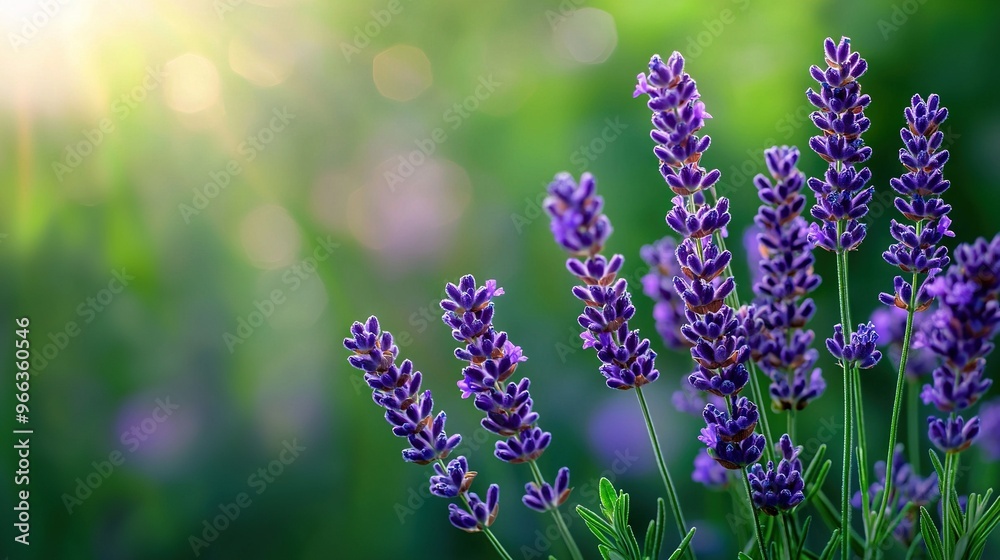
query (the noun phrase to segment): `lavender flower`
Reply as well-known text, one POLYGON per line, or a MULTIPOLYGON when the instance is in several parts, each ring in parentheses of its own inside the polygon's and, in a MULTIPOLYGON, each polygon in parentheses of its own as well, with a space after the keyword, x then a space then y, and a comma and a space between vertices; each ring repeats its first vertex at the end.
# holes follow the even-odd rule
POLYGON ((446 436, 445 430, 446 415, 443 411, 434 417, 431 391, 420 392, 421 372, 413 370, 412 363, 407 359, 398 367, 395 362, 399 352, 390 332, 380 330, 378 319, 372 315, 365 323, 355 322, 351 328, 351 336, 344 339, 343 346, 354 353, 347 359, 352 366, 365 372, 365 381, 373 390, 373 401, 386 410, 385 417, 392 427, 395 435, 407 438, 411 446, 403 451, 403 460, 420 464, 436 463, 434 467, 435 474, 430 477, 430 493, 445 498, 463 497, 470 510, 465 511, 453 503, 449 505, 449 519, 454 526, 465 531, 476 532, 490 526, 495 519, 498 511, 499 487, 495 484, 489 485, 487 503, 483 503, 476 494, 468 492, 477 472, 469 471, 467 459, 462 455, 444 467, 442 462, 461 441, 461 435, 446 436))
POLYGON ((729 485, 729 471, 718 462, 712 458, 707 449, 701 449, 694 459, 694 468, 692 474, 692 480, 701 483, 707 487, 721 489, 729 485))
POLYGON ((568 468, 564 467, 558 471, 554 486, 544 482, 540 488, 533 481, 525 485, 526 494, 522 498, 522 502, 528 507, 537 511, 542 512, 552 509, 556 509, 567 500, 572 490, 569 486, 570 473, 568 468))
POLYGON ((352 366, 365 372, 365 381, 373 390, 373 400, 386 410, 385 418, 393 427, 393 433, 400 437, 406 437, 411 447, 403 451, 404 461, 426 464, 445 458, 461 441, 461 435, 448 436, 444 431, 446 416, 442 410, 436 417, 432 415, 433 402, 430 390, 420 393, 421 373, 413 370, 412 362, 405 360, 399 367, 395 363, 399 350, 394 343, 391 333, 381 331, 376 317, 372 316, 365 323, 355 322, 351 328, 352 336, 344 339, 344 346, 355 353, 348 360, 352 366))
MULTIPOLYGON (((493 323, 494 309, 493 298, 504 293, 494 280, 488 280, 484 286, 478 286, 473 276, 467 275, 462 277, 457 285, 449 283, 445 289, 447 297, 439 303, 445 311, 441 320, 452 329, 452 337, 465 345, 455 349, 455 357, 469 364, 463 370, 463 379, 457 382, 465 397, 474 395, 474 406, 486 414, 481 424, 486 430, 505 438, 496 442, 494 455, 502 461, 515 464, 536 461, 551 443, 551 434, 535 426, 540 415, 532 410, 533 402, 529 391, 530 379, 524 378, 516 383, 510 382, 504 387, 503 382, 510 378, 519 363, 527 359, 520 348, 509 341, 507 333, 495 330, 493 323)), ((530 507, 537 502, 532 497, 542 490, 533 493, 529 490, 524 503, 530 507)), ((564 485, 568 485, 569 469, 559 473, 565 478, 564 485)))
POLYGON ((699 439, 706 444, 711 457, 727 469, 739 469, 759 459, 765 444, 764 437, 753 432, 758 414, 755 405, 737 396, 750 379, 745 363, 751 357, 746 338, 750 331, 744 319, 754 315, 748 311, 742 317, 725 303, 735 290, 735 281, 726 274, 733 255, 712 241, 714 235, 725 236, 730 219, 728 199, 719 196, 714 205, 707 203, 705 191, 713 189, 721 174, 718 170, 707 170, 700 166, 702 154, 710 146, 710 137, 697 135, 708 117, 694 81, 684 70, 684 58, 675 51, 666 62, 654 55, 649 62, 649 75, 639 74, 635 95, 647 94, 652 112, 654 151, 660 161, 660 171, 670 189, 678 196, 672 198, 673 207, 666 216, 666 223, 683 238, 675 252, 681 272, 673 277, 674 288, 686 308, 681 332, 691 346, 691 354, 699 369, 688 377, 692 387, 727 398, 728 413, 707 405, 704 415, 707 425, 699 439))
POLYGON ((762 335, 750 339, 754 359, 771 379, 770 392, 775 410, 802 410, 809 402, 822 394, 826 387, 820 368, 814 368, 819 353, 810 347, 814 337, 813 331, 802 329, 816 311, 813 299, 805 297, 820 285, 821 279, 813 271, 814 260, 807 222, 801 215, 806 201, 801 192, 804 185, 804 176, 796 167, 799 156, 798 148, 772 147, 765 151, 765 161, 773 182, 763 175, 757 175, 754 182, 762 203, 754 220, 760 232, 757 237, 760 278, 754 284, 754 291, 757 296, 757 316, 762 320, 764 328, 762 335))
POLYGON ((937 276, 927 287, 927 293, 938 300, 939 308, 932 317, 932 328, 929 335, 929 348, 942 359, 942 363, 932 374, 932 383, 924 386, 921 396, 925 404, 934 404, 940 411, 950 413, 946 420, 929 417, 928 422, 931 441, 941 450, 947 452, 959 452, 967 448, 980 432, 980 421, 977 416, 967 420, 955 413, 970 407, 980 400, 993 381, 984 378, 985 358, 993 349, 992 340, 1000 329, 1000 275, 996 269, 1000 260, 1000 234, 988 242, 981 238, 970 244, 962 244, 954 251, 954 264, 944 273, 937 276))
POLYGON ((596 183, 592 175, 586 172, 582 175, 578 185, 568 173, 559 173, 548 187, 549 196, 545 201, 544 206, 551 218, 551 230, 557 242, 573 254, 591 256, 600 252, 606 240, 613 230, 607 217, 602 213, 603 199, 596 195, 596 183))
MULTIPOLYGON (((590 255, 585 261, 570 258, 566 264, 568 270, 583 283, 572 289, 573 294, 586 305, 577 322, 585 329, 581 336, 584 348, 594 348, 601 362, 600 370, 610 388, 628 390, 654 381, 660 376, 655 366, 656 353, 652 350, 648 339, 641 338, 637 330, 629 331, 628 322, 635 314, 626 280, 616 278, 625 260, 620 254, 608 259, 599 253, 607 237, 590 236, 594 243, 587 246, 563 242, 558 232, 555 239, 565 248, 575 254, 590 255)), ((596 198, 596 182, 590 174, 583 174, 578 186, 569 174, 561 173, 549 186, 549 195, 544 205, 552 220, 553 232, 561 231, 564 223, 575 223, 587 220, 606 225, 602 231, 611 233, 610 221, 602 214, 596 217, 588 214, 584 204, 574 206, 564 203, 567 199, 596 198)))
POLYGON ((881 358, 881 352, 875 349, 879 336, 873 324, 869 323, 858 324, 858 331, 850 334, 850 342, 846 341, 841 324, 834 325, 834 337, 826 340, 826 345, 829 352, 843 364, 857 364, 862 370, 874 367, 881 358))
POLYGON ((863 114, 870 101, 870 96, 861 93, 861 87, 857 80, 867 69, 867 62, 856 52, 851 52, 850 39, 843 37, 838 44, 828 37, 824 44, 827 69, 811 66, 810 73, 820 86, 819 93, 809 88, 806 94, 809 102, 818 109, 810 115, 812 121, 823 133, 809 139, 809 147, 830 164, 823 178, 809 178, 808 185, 815 194, 816 202, 811 211, 812 216, 821 222, 812 224, 809 235, 816 245, 831 252, 849 251, 857 248, 865 237, 866 229, 860 220, 868 213, 867 203, 872 199, 873 187, 865 187, 872 175, 866 166, 859 171, 854 166, 865 162, 871 157, 871 148, 865 147, 861 135, 870 127, 870 120, 863 114))
POLYGON ((680 333, 680 327, 684 322, 684 307, 673 287, 673 278, 680 273, 680 267, 676 255, 676 242, 670 237, 665 237, 653 244, 644 246, 639 254, 651 270, 642 278, 643 292, 655 302, 653 314, 657 330, 667 348, 675 350, 689 348, 688 340, 680 333))
POLYGON ((476 532, 492 525, 498 513, 499 503, 499 487, 494 484, 489 487, 486 501, 481 500, 477 494, 468 492, 468 511, 464 510, 453 503, 449 505, 449 520, 457 528, 470 532, 476 532))
POLYGON ((791 511, 804 500, 804 481, 802 477, 802 464, 798 457, 802 450, 801 446, 793 447, 789 436, 784 434, 775 447, 781 458, 776 468, 773 461, 768 461, 766 469, 757 463, 747 473, 752 492, 752 500, 755 506, 763 512, 772 516, 791 511))
MULTIPOLYGON (((932 472, 928 477, 922 478, 914 472, 911 466, 906 462, 903 445, 897 444, 893 456, 892 474, 893 482, 890 496, 887 501, 886 519, 893 519, 905 511, 901 520, 894 530, 893 536, 908 548, 916 536, 919 511, 920 507, 930 505, 938 496, 938 481, 936 473, 932 472)), ((870 503, 877 503, 876 498, 886 489, 886 461, 878 461, 875 465, 876 480, 869 488, 870 503)), ((861 494, 859 490, 853 497, 852 506, 858 509, 862 508, 861 494)))
POLYGON ((895 198, 895 207, 908 219, 914 221, 917 225, 904 225, 893 220, 889 231, 897 242, 883 253, 883 258, 890 264, 909 274, 928 274, 927 278, 918 286, 913 286, 900 275, 894 279, 894 294, 880 293, 880 301, 904 310, 908 309, 913 290, 917 290, 914 311, 922 311, 930 305, 931 299, 925 288, 927 281, 950 263, 947 248, 939 244, 945 236, 955 236, 948 228, 951 222, 947 215, 951 208, 940 199, 951 183, 943 178, 942 170, 949 156, 948 150, 938 151, 943 141, 943 133, 938 129, 949 113, 947 109, 939 106, 939 97, 932 93, 925 102, 919 94, 912 97, 910 106, 904 112, 907 124, 900 132, 905 146, 900 151, 899 159, 908 172, 889 183, 901 196, 895 198))

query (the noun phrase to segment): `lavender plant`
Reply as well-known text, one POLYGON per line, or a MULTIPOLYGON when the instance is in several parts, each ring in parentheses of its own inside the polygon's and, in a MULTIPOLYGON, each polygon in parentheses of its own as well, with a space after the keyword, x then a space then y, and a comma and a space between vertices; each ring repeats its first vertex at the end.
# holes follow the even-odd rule
POLYGON ((529 392, 530 380, 526 378, 503 385, 513 374, 519 363, 527 360, 521 348, 511 343, 506 332, 496 331, 493 325, 494 307, 492 299, 504 293, 491 279, 483 286, 477 286, 474 276, 467 275, 461 278, 458 285, 448 283, 445 290, 448 297, 439 303, 445 312, 441 319, 451 330, 452 337, 465 345, 455 349, 455 357, 469 364, 462 371, 463 378, 457 383, 465 399, 475 394, 474 405, 487 416, 480 422, 484 429, 506 439, 497 441, 494 454, 501 461, 514 464, 527 463, 531 469, 535 482, 528 482, 522 502, 531 509, 542 512, 550 511, 574 559, 582 560, 582 555, 558 510, 569 496, 569 469, 564 467, 559 470, 554 487, 545 480, 536 462, 551 442, 551 434, 537 427, 538 414, 532 410, 533 401, 529 392))
MULTIPOLYGON (((1000 326, 1000 236, 957 246, 952 259, 944 242, 952 233, 943 168, 949 156, 940 127, 949 114, 936 95, 912 97, 901 132, 903 175, 889 181, 904 222, 892 220, 889 231, 895 241, 882 257, 902 273, 879 299, 886 306, 858 325, 851 321, 848 257, 866 238, 872 174, 864 165, 873 155, 861 138, 872 125, 864 113, 871 100, 858 83, 869 67, 846 38, 837 41, 824 40, 825 66, 809 69, 819 88, 806 91, 819 132, 808 145, 828 166, 821 176, 807 178, 798 168, 800 151, 794 146, 771 147, 762 154, 766 172, 753 179, 760 204, 746 242, 752 258, 753 303, 741 304, 726 239, 733 220, 721 172, 702 163, 712 140, 701 132, 710 116, 680 53, 652 57, 646 73, 639 74, 634 96, 647 95, 659 172, 673 196, 664 221, 672 232, 640 250, 649 271, 642 279, 662 346, 691 355, 671 400, 676 411, 697 415, 705 422, 691 478, 705 486, 735 491, 752 521, 754 535, 736 554, 742 560, 852 557, 879 558, 895 541, 913 558, 922 548, 932 560, 979 559, 1000 519, 1000 500, 992 500, 992 490, 960 496, 957 487, 958 459, 999 416, 993 403, 977 417, 968 414, 992 386, 984 368, 1000 326), (844 438, 840 509, 821 489, 832 466, 823 444, 807 453, 796 444, 796 417, 827 390, 810 322, 818 311, 811 295, 820 287, 813 249, 834 253, 840 316, 824 346, 842 371, 844 438), (884 349, 897 369, 885 459, 869 468, 860 370, 879 365, 884 349), (941 412, 927 419, 928 440, 945 456, 927 450, 935 471, 920 475, 917 387, 930 374, 918 397, 941 412), (897 440, 904 380, 909 379, 909 461, 897 440), (820 552, 808 548, 812 516, 799 516, 812 507, 831 528, 820 552), (768 411, 785 415, 786 433, 772 436, 768 411), (769 382, 770 407, 763 407, 762 377, 769 382), (940 524, 929 513, 940 495, 940 524), (859 509, 861 533, 852 525, 852 509, 859 509), (808 218, 805 186, 814 194, 808 218)), ((690 545, 696 529, 688 525, 642 388, 662 377, 653 343, 629 325, 637 312, 626 279, 621 277, 624 256, 603 253, 613 230, 593 175, 559 173, 548 186, 545 204, 555 242, 570 255, 565 266, 578 282, 570 291, 584 306, 577 319, 582 348, 594 350, 606 387, 636 394, 665 491, 640 545, 629 523, 630 496, 603 478, 599 485, 600 512, 577 504, 576 510, 598 542, 597 550, 604 559, 656 560, 661 554, 669 504, 680 543, 669 558, 695 557, 690 545)), ((526 484, 522 502, 528 509, 551 513, 572 558, 584 558, 559 510, 570 498, 570 468, 563 466, 547 481, 537 463, 553 438, 539 427, 529 379, 511 380, 525 353, 494 325, 494 298, 504 293, 492 279, 481 286, 469 275, 446 287, 442 319, 460 345, 453 353, 464 364, 457 386, 482 414, 481 427, 499 437, 492 454, 503 463, 528 463, 534 479, 526 484)), ((511 558, 490 529, 498 513, 499 487, 491 484, 484 500, 470 490, 476 475, 465 456, 444 463, 461 438, 445 434, 445 413, 433 414, 433 400, 408 360, 397 366, 398 348, 374 318, 354 325, 344 342, 396 435, 409 441, 403 460, 434 466, 429 492, 449 500, 449 521, 460 530, 484 533, 502 558, 511 558)), ((1000 447, 993 432, 983 448, 992 455, 1000 447)))
POLYGON ((376 404, 385 409, 385 419, 392 427, 393 435, 406 438, 411 447, 402 451, 404 461, 425 465, 434 463, 434 472, 429 481, 431 494, 445 499, 459 497, 464 507, 449 503, 449 520, 456 528, 469 532, 483 532, 502 558, 511 558, 489 528, 497 517, 499 506, 499 485, 490 484, 485 500, 469 490, 478 473, 470 471, 466 457, 461 456, 445 465, 444 461, 461 441, 461 435, 448 436, 445 431, 446 415, 443 410, 434 417, 431 390, 421 391, 422 373, 414 370, 411 362, 407 359, 397 366, 396 361, 399 351, 390 332, 380 330, 378 319, 372 315, 365 323, 355 322, 351 328, 351 336, 343 340, 344 347, 354 353, 348 359, 351 366, 365 372, 364 380, 373 390, 372 398, 376 404))

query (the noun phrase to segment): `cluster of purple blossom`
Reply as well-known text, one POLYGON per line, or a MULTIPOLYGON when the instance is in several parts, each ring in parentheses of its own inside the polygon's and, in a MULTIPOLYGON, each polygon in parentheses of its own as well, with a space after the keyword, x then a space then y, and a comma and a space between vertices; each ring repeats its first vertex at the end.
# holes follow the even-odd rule
POLYGON ((817 289, 822 280, 814 272, 813 242, 809 238, 809 225, 801 215, 807 202, 801 191, 805 182, 803 173, 796 168, 799 152, 797 148, 775 147, 765 151, 765 162, 772 179, 759 174, 754 181, 762 204, 755 218, 759 232, 757 242, 761 257, 758 262, 759 278, 754 284, 757 316, 763 321, 763 331, 749 342, 753 359, 771 379, 770 392, 775 410, 796 411, 804 409, 810 401, 821 396, 826 386, 820 368, 814 368, 820 353, 811 347, 815 332, 803 328, 816 312, 815 303, 807 295, 817 289))
MULTIPOLYGON (((699 438, 707 447, 707 455, 726 470, 745 469, 760 459, 767 445, 763 435, 755 431, 760 416, 756 404, 740 394, 751 379, 746 363, 751 358, 750 338, 758 337, 762 327, 755 307, 736 309, 735 282, 729 271, 732 255, 721 243, 731 218, 728 199, 716 196, 714 186, 722 174, 716 169, 706 169, 699 164, 711 142, 710 137, 697 135, 710 116, 701 100, 695 81, 684 70, 684 58, 676 51, 665 62, 657 55, 650 60, 648 74, 639 74, 635 95, 647 94, 654 127, 651 133, 663 178, 675 196, 665 221, 681 238, 672 257, 663 252, 671 243, 661 240, 652 250, 646 249, 646 261, 656 268, 645 284, 663 310, 657 316, 660 333, 679 331, 678 343, 669 346, 688 346, 697 368, 687 379, 692 387, 723 399, 724 409, 709 401, 701 413, 706 422, 699 438), (672 273, 673 289, 684 307, 683 312, 673 305, 674 298, 663 289, 665 276, 672 273), (714 204, 708 201, 707 192, 715 198, 714 204)), ((788 471, 779 475, 772 461, 765 469, 757 464, 748 480, 758 488, 749 497, 765 513, 790 510, 802 500, 801 463, 784 462, 776 468, 788 471), (773 497, 788 494, 788 499, 773 497)), ((716 486, 726 480, 703 459, 697 459, 693 479, 716 486)))
MULTIPOLYGON (((907 172, 889 183, 898 195, 893 204, 910 223, 891 222, 892 243, 882 258, 909 277, 895 276, 892 293, 879 294, 884 307, 852 331, 847 293, 847 253, 858 249, 868 233, 864 222, 873 193, 870 170, 863 166, 873 153, 861 138, 871 124, 864 111, 871 101, 858 82, 868 66, 845 37, 838 41, 824 41, 826 68, 809 68, 819 88, 805 93, 816 110, 809 116, 821 133, 810 138, 809 147, 829 165, 821 177, 807 179, 798 169, 799 149, 777 145, 763 152, 767 172, 753 179, 761 204, 755 217, 753 305, 740 305, 726 243, 730 201, 715 191, 721 172, 701 165, 711 137, 699 134, 710 117, 680 53, 650 59, 648 73, 639 74, 634 96, 647 94, 660 173, 674 196, 664 222, 676 233, 643 248, 640 255, 651 269, 642 279, 644 293, 655 301, 653 317, 665 347, 689 352, 695 367, 673 394, 674 407, 705 420, 692 479, 712 488, 726 486, 738 470, 754 514, 757 544, 767 558, 757 511, 773 516, 789 514, 806 499, 807 474, 789 433, 769 442, 766 411, 758 409, 757 366, 770 380, 771 410, 795 415, 826 390, 809 322, 817 311, 811 295, 821 284, 812 250, 817 246, 836 255, 841 319, 824 345, 843 369, 845 430, 841 533, 851 530, 849 502, 864 512, 865 546, 870 548, 869 533, 880 534, 882 518, 891 520, 891 533, 907 547, 915 540, 919 510, 938 498, 938 475, 921 478, 895 441, 903 374, 915 382, 930 373, 920 397, 948 416, 927 418, 929 440, 947 455, 952 487, 942 484, 942 493, 954 494, 954 455, 968 448, 989 422, 1000 434, 1000 402, 967 420, 960 414, 980 401, 993 382, 985 376, 985 360, 1000 329, 1000 236, 956 247, 953 263, 943 239, 952 236, 949 206, 941 198, 950 185, 942 173, 949 156, 940 127, 949 114, 937 95, 913 96, 906 110, 899 159, 907 172), (881 360, 880 342, 899 365, 887 460, 875 464, 875 481, 868 485, 859 371, 873 367, 881 360), (855 429, 862 489, 849 501, 855 429), (804 217, 806 184, 814 194, 813 224, 804 217), (877 516, 868 508, 882 497, 877 516)), ((583 349, 594 349, 607 387, 637 394, 682 538, 687 531, 641 389, 660 377, 651 343, 628 324, 636 312, 626 279, 619 277, 625 257, 601 254, 613 230, 593 175, 559 173, 549 185, 545 204, 555 241, 570 254, 565 267, 580 281, 571 291, 584 307, 578 317, 583 349)), ((493 455, 505 463, 530 463, 537 482, 528 483, 521 502, 536 511, 556 510, 570 495, 568 467, 560 468, 553 484, 544 481, 535 463, 551 443, 551 434, 539 428, 528 379, 510 380, 525 355, 494 323, 494 298, 504 293, 492 279, 481 286, 471 274, 446 287, 442 319, 461 346, 453 353, 464 365, 458 387, 482 414, 481 427, 498 436, 493 455)), ((498 511, 499 488, 491 484, 484 501, 469 490, 476 475, 464 457, 443 463, 462 438, 445 434, 445 412, 434 415, 430 391, 420 391, 421 377, 408 360, 397 366, 398 349, 373 316, 365 324, 355 323, 343 345, 353 352, 349 364, 362 371, 395 434, 408 440, 404 461, 435 465, 429 491, 436 496, 461 499, 465 507, 449 504, 451 524, 468 532, 487 531, 498 511)), ((1000 458, 999 437, 984 444, 987 453, 1000 458)), ((844 558, 852 539, 841 539, 844 558)))
MULTIPOLYGON (((493 298, 504 293, 494 280, 488 280, 484 286, 478 286, 473 275, 465 275, 457 284, 447 283, 445 290, 447 297, 439 303, 444 312, 441 320, 450 327, 453 338, 465 345, 455 349, 454 357, 469 364, 461 370, 463 378, 457 382, 464 399, 474 395, 474 406, 485 414, 481 424, 485 430, 507 439, 496 441, 494 455, 500 460, 512 464, 532 462, 539 458, 551 442, 551 434, 536 426, 539 415, 533 411, 533 401, 529 392, 530 380, 526 378, 503 385, 513 374, 519 363, 527 360, 521 348, 510 341, 506 332, 495 330, 493 323, 494 309, 493 298)), ((558 471, 555 487, 546 482, 528 483, 522 501, 528 507, 542 512, 559 507, 569 496, 569 468, 563 467, 558 471)))
POLYGON ((378 319, 372 315, 365 323, 355 322, 351 328, 351 336, 344 339, 343 345, 354 354, 348 358, 350 365, 364 372, 364 380, 373 389, 373 401, 385 410, 385 419, 391 425, 394 435, 407 438, 411 447, 402 451, 404 461, 425 465, 434 463, 435 474, 430 479, 430 491, 433 495, 445 498, 460 497, 467 509, 449 503, 449 519, 454 526, 465 531, 475 532, 491 526, 497 515, 499 504, 499 488, 495 483, 489 486, 485 501, 469 490, 477 472, 469 470, 466 457, 460 456, 443 467, 443 461, 461 442, 461 435, 448 436, 445 431, 446 415, 442 410, 434 417, 431 390, 421 391, 422 374, 414 369, 409 360, 396 364, 399 351, 390 332, 380 330, 378 319))

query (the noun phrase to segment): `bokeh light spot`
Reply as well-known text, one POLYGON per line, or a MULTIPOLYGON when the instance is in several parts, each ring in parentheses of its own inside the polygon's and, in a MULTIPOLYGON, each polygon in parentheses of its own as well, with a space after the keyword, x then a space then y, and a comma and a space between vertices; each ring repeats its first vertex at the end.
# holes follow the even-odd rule
POLYGON ((165 94, 167 104, 174 110, 184 113, 195 113, 206 109, 214 105, 219 100, 220 92, 220 81, 218 73, 213 63, 207 59, 197 54, 187 53, 171 60, 165 66, 166 77, 165 94))
POLYGON ((407 45, 396 45, 379 53, 373 60, 373 77, 377 90, 386 98, 398 101, 407 101, 414 98, 431 86, 433 80, 430 62, 425 53, 419 48, 407 45))
POLYGON ((270 269, 278 268, 290 264, 297 255, 301 242, 301 238, 298 226, 286 210, 278 205, 264 205, 253 210, 244 219, 241 225, 240 236, 243 246, 252 263, 259 268, 270 269))
POLYGON ((617 45, 618 36, 614 19, 612 15, 602 10, 588 7, 575 10, 555 28, 555 38, 557 42, 568 54, 575 61, 587 64, 598 64, 607 60, 613 52, 617 45))

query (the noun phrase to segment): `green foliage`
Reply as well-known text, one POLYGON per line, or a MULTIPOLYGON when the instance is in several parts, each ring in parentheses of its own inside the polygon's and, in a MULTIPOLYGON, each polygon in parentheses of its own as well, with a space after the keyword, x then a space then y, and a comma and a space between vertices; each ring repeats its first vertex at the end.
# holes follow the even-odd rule
POLYGON ((990 501, 994 490, 988 489, 984 495, 970 493, 966 508, 963 513, 954 486, 954 475, 957 468, 957 457, 951 457, 947 459, 948 468, 944 467, 934 451, 929 450, 931 461, 938 475, 943 505, 948 508, 948 522, 942 533, 925 507, 920 507, 920 530, 931 560, 945 560, 949 558, 956 560, 977 560, 982 557, 988 538, 1000 521, 1000 500, 990 501))
MULTIPOLYGON (((666 518, 666 505, 662 497, 657 500, 657 517, 649 523, 641 548, 628 522, 630 498, 628 494, 615 489, 609 480, 601 478, 599 489, 601 505, 601 516, 584 506, 577 506, 577 511, 599 542, 598 548, 604 560, 657 560, 662 548, 666 518)), ((687 549, 696 529, 692 528, 669 558, 673 560, 680 558, 687 549)))

